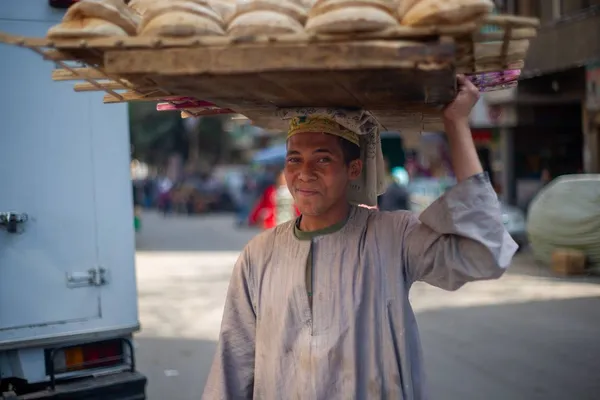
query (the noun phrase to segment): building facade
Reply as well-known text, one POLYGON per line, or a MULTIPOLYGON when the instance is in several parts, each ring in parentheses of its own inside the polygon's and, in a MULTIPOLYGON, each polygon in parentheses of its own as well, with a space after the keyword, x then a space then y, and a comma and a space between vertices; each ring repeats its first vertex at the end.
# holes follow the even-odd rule
POLYGON ((540 18, 541 24, 538 35, 531 43, 519 87, 507 91, 487 93, 482 97, 478 120, 473 122, 474 128, 492 129, 496 140, 494 144, 497 156, 495 160, 500 177, 501 195, 510 204, 521 204, 527 201, 539 186, 541 176, 546 170, 552 177, 579 172, 600 173, 600 135, 599 131, 600 97, 600 0, 508 0, 496 3, 502 12, 540 18))

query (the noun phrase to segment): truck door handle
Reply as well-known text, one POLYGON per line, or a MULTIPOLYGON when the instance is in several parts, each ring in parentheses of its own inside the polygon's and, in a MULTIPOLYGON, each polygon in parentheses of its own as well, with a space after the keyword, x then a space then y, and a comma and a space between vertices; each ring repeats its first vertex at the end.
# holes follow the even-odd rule
POLYGON ((0 227, 4 227, 8 233, 12 233, 13 234, 18 233, 22 233, 22 224, 28 221, 28 215, 24 213, 6 212, 0 212, 0 227))

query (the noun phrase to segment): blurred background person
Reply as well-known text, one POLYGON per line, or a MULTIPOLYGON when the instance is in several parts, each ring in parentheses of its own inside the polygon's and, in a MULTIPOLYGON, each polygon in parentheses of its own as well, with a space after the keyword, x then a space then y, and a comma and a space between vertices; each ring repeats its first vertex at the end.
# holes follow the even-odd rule
POLYGON ((296 207, 292 196, 287 186, 282 169, 277 176, 275 183, 266 188, 260 197, 249 216, 249 224, 252 226, 262 224, 263 229, 270 229, 281 223, 297 217, 299 213, 296 207))
POLYGON ((410 195, 407 187, 409 180, 408 172, 402 167, 395 167, 391 169, 388 179, 388 185, 385 193, 380 196, 379 201, 379 208, 381 211, 410 210, 410 195))

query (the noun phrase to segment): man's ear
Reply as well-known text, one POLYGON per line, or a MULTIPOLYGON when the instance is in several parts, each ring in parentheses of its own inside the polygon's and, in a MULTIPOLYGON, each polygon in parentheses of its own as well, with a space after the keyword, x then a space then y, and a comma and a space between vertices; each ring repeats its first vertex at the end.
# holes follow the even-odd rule
POLYGON ((349 179, 352 180, 357 180, 360 175, 362 171, 363 164, 362 160, 358 159, 351 161, 349 165, 349 179))

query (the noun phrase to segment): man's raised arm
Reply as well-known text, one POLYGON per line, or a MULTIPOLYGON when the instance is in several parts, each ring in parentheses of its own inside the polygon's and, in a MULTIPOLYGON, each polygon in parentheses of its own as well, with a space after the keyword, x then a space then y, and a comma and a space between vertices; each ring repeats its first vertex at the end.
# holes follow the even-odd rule
POLYGON ((449 142, 452 164, 457 181, 461 182, 470 177, 483 172, 483 170, 474 144, 470 127, 469 118, 471 111, 479 99, 479 93, 477 88, 467 79, 463 75, 458 75, 458 93, 456 98, 452 103, 448 105, 444 111, 444 125, 447 138, 449 142))
POLYGON ((458 184, 443 195, 433 203, 417 217, 407 214, 399 221, 400 229, 403 234, 403 257, 405 261, 407 276, 410 282, 421 280, 446 290, 456 290, 467 282, 497 278, 501 276, 509 265, 518 247, 504 227, 501 208, 498 198, 481 166, 472 137, 469 125, 469 115, 479 96, 477 88, 463 76, 458 76, 459 89, 457 97, 444 111, 444 122, 450 146, 453 167, 458 184))

